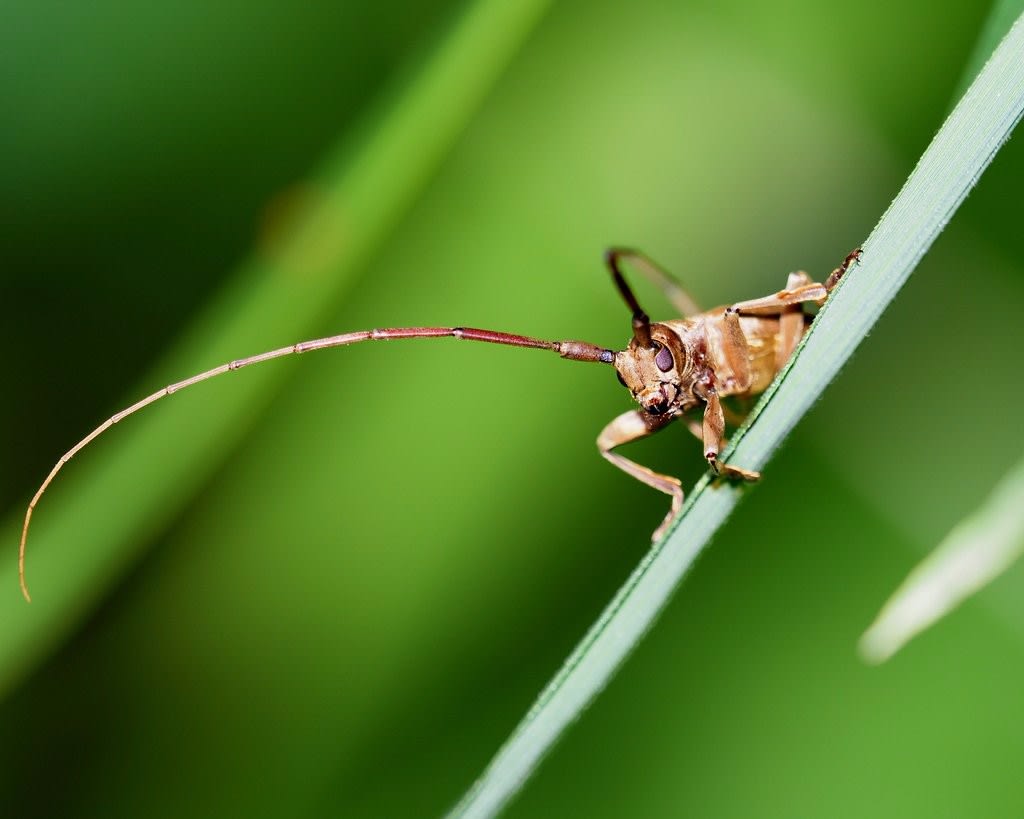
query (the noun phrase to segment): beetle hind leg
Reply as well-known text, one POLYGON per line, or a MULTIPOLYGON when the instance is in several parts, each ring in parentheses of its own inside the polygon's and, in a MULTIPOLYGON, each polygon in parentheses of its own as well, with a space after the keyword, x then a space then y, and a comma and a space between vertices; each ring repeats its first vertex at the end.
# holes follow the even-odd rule
POLYGON ((847 255, 843 262, 829 275, 824 283, 813 282, 803 271, 790 274, 786 289, 769 296, 736 303, 729 308, 742 315, 755 316, 778 316, 790 311, 789 309, 808 302, 813 302, 822 305, 851 265, 858 261, 862 251, 858 249, 847 255))
MULTIPOLYGON (((779 317, 779 331, 776 343, 775 356, 776 370, 781 369, 798 345, 805 332, 811 317, 803 311, 802 305, 797 304, 783 309, 779 317)), ((797 271, 789 274, 787 281, 786 290, 791 292, 813 283, 808 274, 802 271, 797 271)))

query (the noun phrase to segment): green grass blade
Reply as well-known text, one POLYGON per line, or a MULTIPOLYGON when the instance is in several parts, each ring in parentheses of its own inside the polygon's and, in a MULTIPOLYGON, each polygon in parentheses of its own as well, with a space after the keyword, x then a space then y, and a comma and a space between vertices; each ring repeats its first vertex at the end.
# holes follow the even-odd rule
POLYGON ((883 607, 875 621, 860 640, 861 655, 869 662, 880 663, 890 658, 912 638, 958 606, 964 600, 988 584, 1017 560, 1024 551, 1024 457, 998 484, 982 507, 958 524, 935 550, 916 567, 883 607))
MULTIPOLYGON (((1018 20, 955 108, 864 245, 863 261, 851 271, 824 309, 796 355, 759 404, 748 424, 738 433, 725 459, 747 468, 760 469, 846 361, 899 290, 1012 131, 1024 108, 1024 22, 1018 20)), ((452 816, 475 817, 493 815, 518 791, 545 753, 602 688, 651 625, 686 572, 737 503, 743 488, 712 484, 705 478, 696 486, 669 537, 652 548, 461 802, 453 809, 452 816)), ((879 469, 888 468, 888 452, 879 451, 879 469)), ((823 548, 827 548, 827 530, 821 529, 823 548)))
MULTIPOLYGON (((335 331, 321 324, 420 190, 546 7, 545 0, 511 3, 483 0, 468 7, 402 89, 366 124, 360 140, 345 139, 305 188, 305 207, 275 250, 247 261, 159 367, 125 404, 198 370, 272 347, 335 331)), ((206 401, 191 401, 184 395, 132 418, 70 464, 38 506, 28 544, 28 579, 36 598, 30 607, 17 594, 15 555, 21 527, 20 515, 5 522, 0 540, 9 545, 11 558, 0 573, 0 586, 11 592, 0 596, 0 692, 6 692, 74 626, 136 556, 142 545, 198 491, 284 384, 287 371, 269 364, 232 377, 230 390, 209 386, 206 401)))

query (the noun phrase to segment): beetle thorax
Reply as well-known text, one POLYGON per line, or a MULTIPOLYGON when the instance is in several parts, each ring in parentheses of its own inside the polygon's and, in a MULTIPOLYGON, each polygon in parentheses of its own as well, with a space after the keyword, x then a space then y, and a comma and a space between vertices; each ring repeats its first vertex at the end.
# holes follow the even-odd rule
POLYGON ((685 343, 674 330, 663 324, 651 324, 650 329, 652 346, 646 347, 632 339, 626 349, 615 354, 614 364, 620 379, 643 409, 651 415, 678 415, 697 403, 691 389, 693 379, 691 357, 685 343))

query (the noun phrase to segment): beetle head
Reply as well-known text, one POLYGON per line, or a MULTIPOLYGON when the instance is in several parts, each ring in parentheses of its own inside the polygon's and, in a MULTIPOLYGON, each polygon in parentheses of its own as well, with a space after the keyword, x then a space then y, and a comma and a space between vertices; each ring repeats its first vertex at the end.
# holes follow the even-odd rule
POLYGON ((645 345, 634 336, 625 350, 615 354, 614 362, 620 382, 629 389, 632 395, 646 412, 652 415, 678 414, 686 409, 685 403, 688 392, 684 391, 682 381, 688 370, 685 349, 678 336, 666 326, 652 323, 649 327, 649 344, 645 345))

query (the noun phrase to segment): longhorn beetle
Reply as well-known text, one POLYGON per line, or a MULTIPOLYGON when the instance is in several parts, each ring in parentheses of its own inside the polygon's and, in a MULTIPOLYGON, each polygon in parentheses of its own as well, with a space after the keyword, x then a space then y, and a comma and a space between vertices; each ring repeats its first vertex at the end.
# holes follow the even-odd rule
POLYGON ((31 500, 26 511, 19 549, 19 581, 26 600, 31 600, 25 580, 25 547, 32 514, 42 495, 61 469, 77 453, 113 425, 158 400, 197 383, 246 366, 288 355, 376 340, 448 337, 520 347, 551 350, 570 360, 610 364, 642 409, 627 411, 610 422, 596 439, 600 454, 625 473, 672 497, 669 513, 651 536, 658 541, 681 508, 684 495, 679 479, 653 471, 613 451, 621 445, 652 435, 680 416, 703 445, 705 458, 715 474, 754 482, 761 474, 718 460, 726 424, 722 399, 731 396, 744 398, 763 392, 791 355, 813 318, 802 310, 805 303, 823 304, 849 266, 859 259, 862 251, 856 249, 828 276, 824 284, 813 282, 805 272, 790 273, 785 289, 775 294, 701 312, 676 279, 645 255, 632 249, 614 248, 606 251, 605 260, 618 290, 632 312, 633 336, 624 350, 618 352, 581 341, 548 341, 521 335, 464 327, 407 327, 360 331, 306 341, 226 363, 165 387, 111 416, 60 457, 31 500), (653 324, 622 274, 622 262, 630 263, 658 285, 683 317, 653 324), (691 414, 703 405, 703 421, 691 414))

